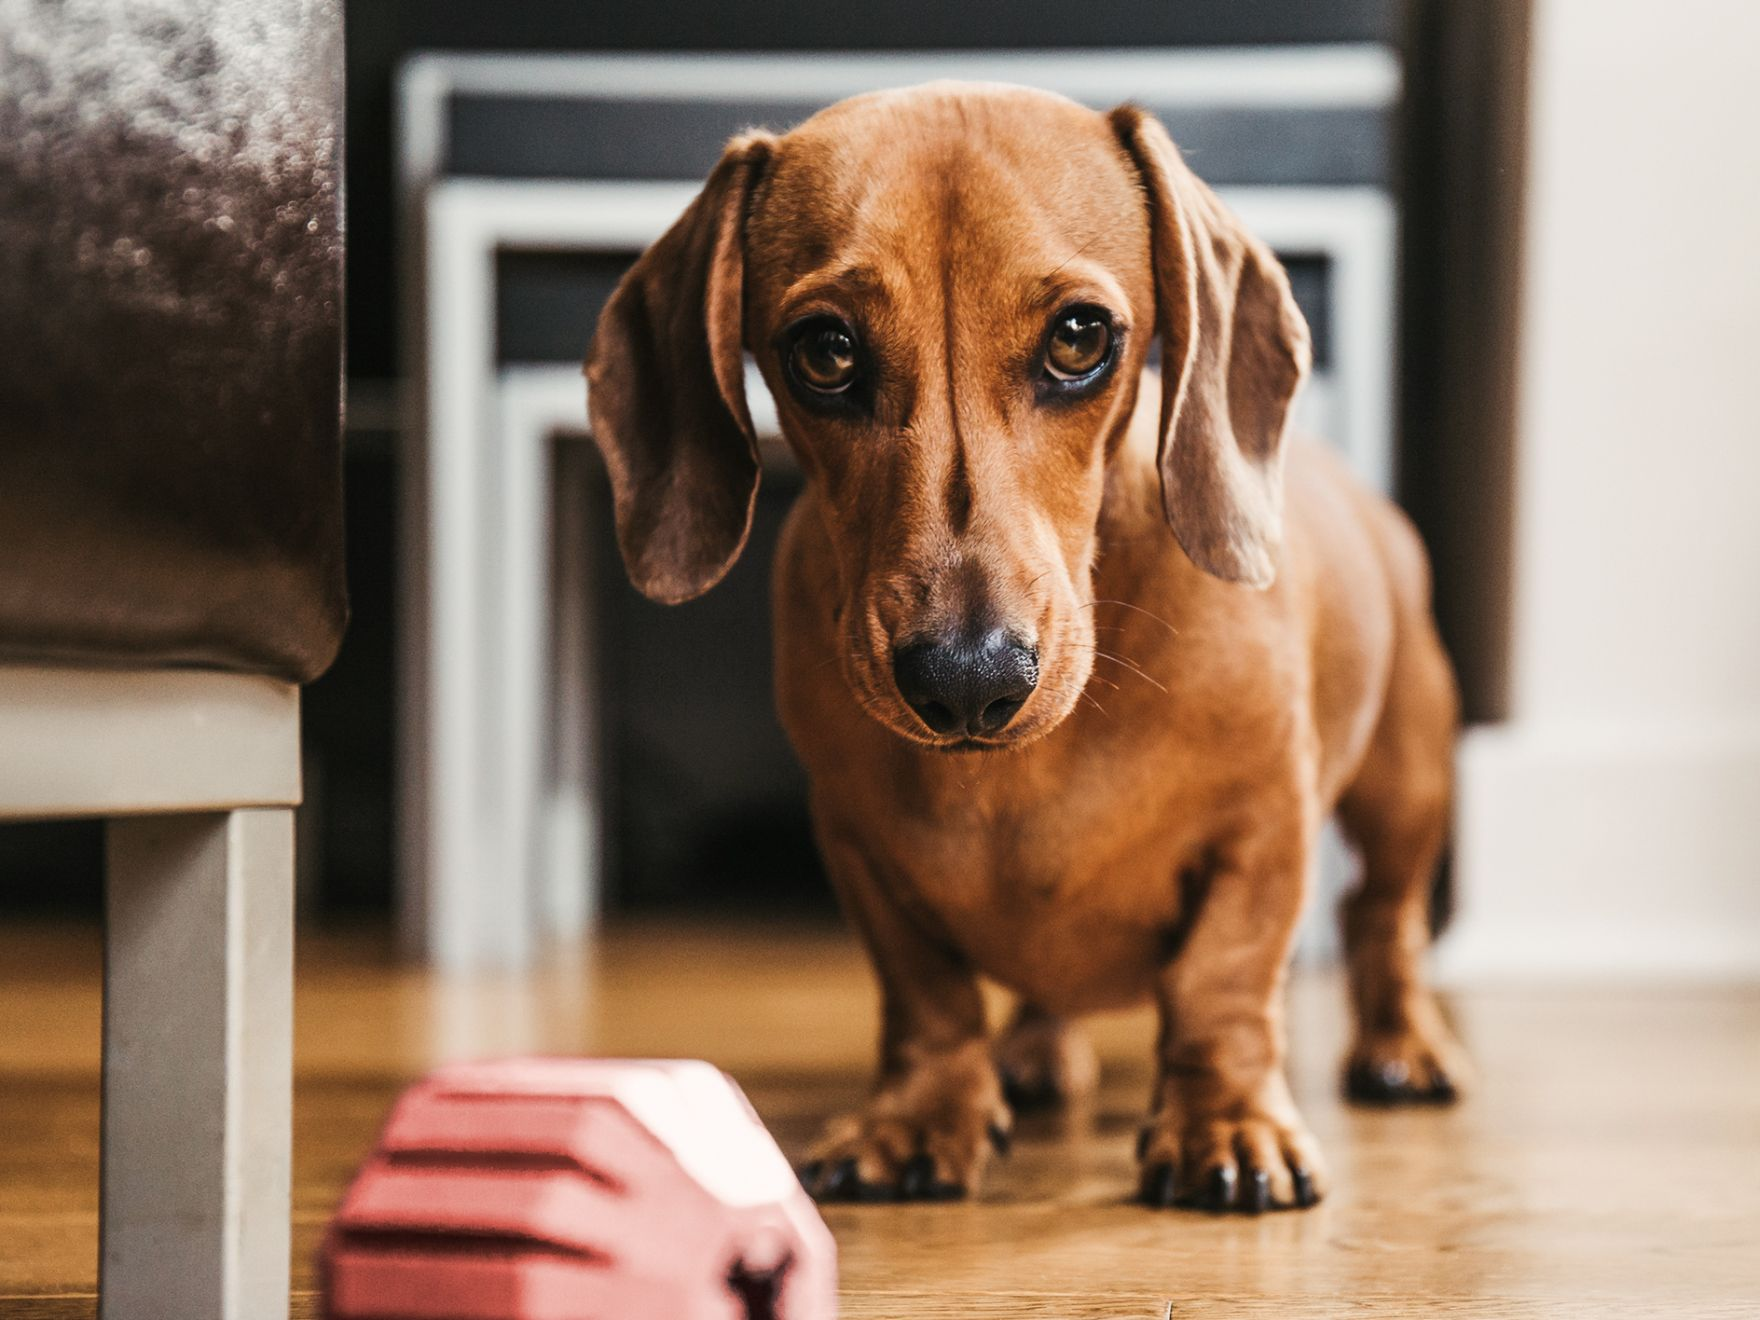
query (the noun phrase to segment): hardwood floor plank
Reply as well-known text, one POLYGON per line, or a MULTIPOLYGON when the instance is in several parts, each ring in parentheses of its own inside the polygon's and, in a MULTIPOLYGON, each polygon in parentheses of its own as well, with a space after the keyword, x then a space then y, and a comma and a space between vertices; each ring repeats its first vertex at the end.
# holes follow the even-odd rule
MULTIPOLYGON (((1025 1317, 1053 1320, 1165 1320, 1166 1316, 1478 1318, 1760 1316, 1760 988, 1538 990, 1462 996, 1453 1005, 1483 1081, 1455 1111, 1355 1112, 1336 1100, 1336 1069, 1347 1031, 1336 982, 1300 979, 1291 996, 1295 1088, 1331 1160, 1336 1191, 1318 1210, 1245 1221, 1130 1206, 1132 1138, 1147 1091, 1148 1017, 1131 1013, 1095 1024, 1106 1071, 1099 1104, 1078 1119, 1023 1119, 1015 1151, 973 1204, 829 1207, 826 1216, 839 1242, 846 1320, 1025 1317)), ((858 954, 840 933, 741 928, 616 930, 591 957, 523 982, 483 978, 445 983, 396 965, 378 940, 325 937, 301 944, 295 1125, 294 1316, 316 1317, 310 1262, 328 1216, 401 1086, 440 1058, 518 1050, 702 1055, 733 1071, 789 1153, 798 1155, 827 1114, 861 1099, 873 1033, 873 992, 858 954)), ((0 1306, 6 1320, 64 1320, 95 1315, 98 1108, 94 932, 10 930, 0 938, 0 1306)))

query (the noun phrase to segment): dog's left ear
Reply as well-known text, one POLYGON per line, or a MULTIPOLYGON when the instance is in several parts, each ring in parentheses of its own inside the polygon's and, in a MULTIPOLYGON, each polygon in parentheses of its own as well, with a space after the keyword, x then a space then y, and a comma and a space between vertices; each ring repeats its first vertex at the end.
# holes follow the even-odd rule
POLYGON ((652 599, 672 605, 697 597, 720 581, 740 554, 749 535, 759 478, 758 447, 744 392, 743 344, 744 222, 748 199, 769 158, 774 139, 760 133, 735 139, 682 217, 629 269, 603 311, 585 362, 591 433, 605 460, 611 484, 620 546, 632 584, 652 599))
POLYGON ((1159 464, 1165 513, 1181 546, 1198 566, 1220 578, 1266 588, 1273 582, 1282 530, 1282 444, 1291 403, 1310 365, 1309 334, 1280 263, 1188 168, 1160 123, 1138 107, 1126 104, 1111 112, 1111 125, 1139 171, 1147 194, 1157 306, 1157 327, 1164 353, 1159 464))

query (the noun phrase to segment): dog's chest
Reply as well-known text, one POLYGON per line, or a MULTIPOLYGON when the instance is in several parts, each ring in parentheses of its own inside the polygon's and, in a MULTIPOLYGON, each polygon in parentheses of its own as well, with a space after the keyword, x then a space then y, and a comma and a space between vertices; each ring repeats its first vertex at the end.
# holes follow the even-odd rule
POLYGON ((1056 1011, 1088 1011, 1132 1002, 1149 993, 1181 916, 1182 873, 1205 848, 1204 786, 1096 756, 1016 776, 985 758, 962 793, 939 785, 900 789, 889 852, 896 881, 957 942, 980 970, 1056 1011))

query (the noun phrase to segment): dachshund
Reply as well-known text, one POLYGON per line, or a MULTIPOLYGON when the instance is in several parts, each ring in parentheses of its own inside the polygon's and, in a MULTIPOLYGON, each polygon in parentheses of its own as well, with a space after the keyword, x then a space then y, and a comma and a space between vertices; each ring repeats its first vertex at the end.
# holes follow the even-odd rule
POLYGON ((1094 1086, 1094 1054, 1069 1018, 1151 999, 1160 1012, 1153 1097, 1138 1152, 1142 1201, 1248 1213, 1314 1204, 1327 1175, 1284 1076, 1283 986, 1323 821, 1335 812, 1364 865, 1343 917, 1356 1033, 1345 1068, 1347 1093, 1373 1103, 1452 1100, 1467 1066, 1423 977, 1431 880, 1448 831, 1458 696, 1429 611, 1428 561, 1413 527, 1318 443, 1284 436, 1291 404, 1310 366, 1309 332, 1278 261, 1190 170, 1158 121, 1131 104, 1104 113, 1028 88, 947 82, 850 98, 785 133, 736 137, 684 215, 632 266, 604 310, 586 360, 590 426, 609 473, 621 552, 632 584, 662 603, 692 600, 724 576, 747 540, 761 468, 744 383, 744 353, 754 356, 806 481, 781 537, 772 579, 777 691, 781 719, 808 773, 815 834, 831 881, 877 972, 883 1006, 878 1081, 864 1109, 830 1124, 803 1175, 821 1199, 926 1199, 970 1194, 1012 1129, 1006 1084, 1066 1098, 1094 1086), (1012 1024, 989 1040, 980 977, 1019 995, 1012 1024))

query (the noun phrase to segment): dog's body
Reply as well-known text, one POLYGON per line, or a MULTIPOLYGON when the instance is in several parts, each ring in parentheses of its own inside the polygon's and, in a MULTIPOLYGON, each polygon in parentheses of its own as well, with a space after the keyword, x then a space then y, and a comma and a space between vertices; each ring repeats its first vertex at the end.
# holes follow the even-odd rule
MULTIPOLYGON (((982 972, 1055 1014, 1079 1014, 1135 1004, 1149 998, 1186 925, 1208 858, 1234 840, 1288 827, 1304 837, 1358 777, 1383 712, 1398 654, 1401 701, 1424 703, 1393 718, 1420 721, 1427 751, 1447 745, 1452 691, 1428 619, 1422 554, 1411 532, 1386 504, 1365 494, 1316 443, 1292 446, 1286 546, 1277 585, 1261 594, 1226 585, 1194 568, 1166 534, 1155 477, 1153 411, 1141 407, 1100 519, 1103 554, 1095 579, 1103 652, 1120 657, 1054 732, 1008 755, 949 755, 900 740, 856 709, 835 666, 824 534, 809 493, 795 506, 777 553, 775 598, 778 699, 785 726, 812 779, 814 811, 826 846, 862 855, 846 885, 875 885, 884 895, 846 895, 846 903, 897 902, 937 928, 982 972)), ((1282 962, 1299 893, 1301 871, 1266 879, 1256 901, 1277 918, 1271 956, 1282 962)), ((1398 766, 1401 784, 1433 814, 1447 801, 1447 761, 1398 766)), ((1421 732, 1393 726, 1378 752, 1398 758, 1398 738, 1421 732)))
POLYGON ((1445 835, 1455 703, 1452 679, 1429 619, 1424 555, 1409 525, 1315 444, 1282 445, 1287 406, 1306 368, 1306 334, 1279 268, 1188 173, 1154 122, 1128 108, 1105 117, 1040 93, 944 85, 844 102, 783 138, 737 141, 698 202, 619 289, 589 359, 595 434, 607 454, 631 576, 653 596, 680 600, 714 583, 743 543, 757 472, 736 360, 741 341, 757 354, 809 483, 778 549, 775 595, 778 690, 783 719, 812 779, 814 817, 828 870, 877 967, 885 1001, 880 1085, 866 1111, 832 1126, 809 1178, 820 1194, 927 1194, 971 1187, 1009 1122, 977 991, 981 973, 1020 992, 1024 1006, 999 1053, 1015 1080, 1068 1092, 1092 1082, 1092 1062, 1061 1016, 1154 998, 1164 1015, 1154 1113, 1143 1147, 1145 1198, 1247 1210, 1312 1203, 1324 1176, 1283 1079, 1280 992, 1320 822, 1335 808, 1364 853, 1365 879, 1346 920, 1359 1030, 1349 1076, 1367 1099, 1435 1099, 1451 1094, 1456 1052, 1420 976, 1430 875, 1445 835), (1169 362, 1165 390, 1144 366, 1155 333, 1169 362))

